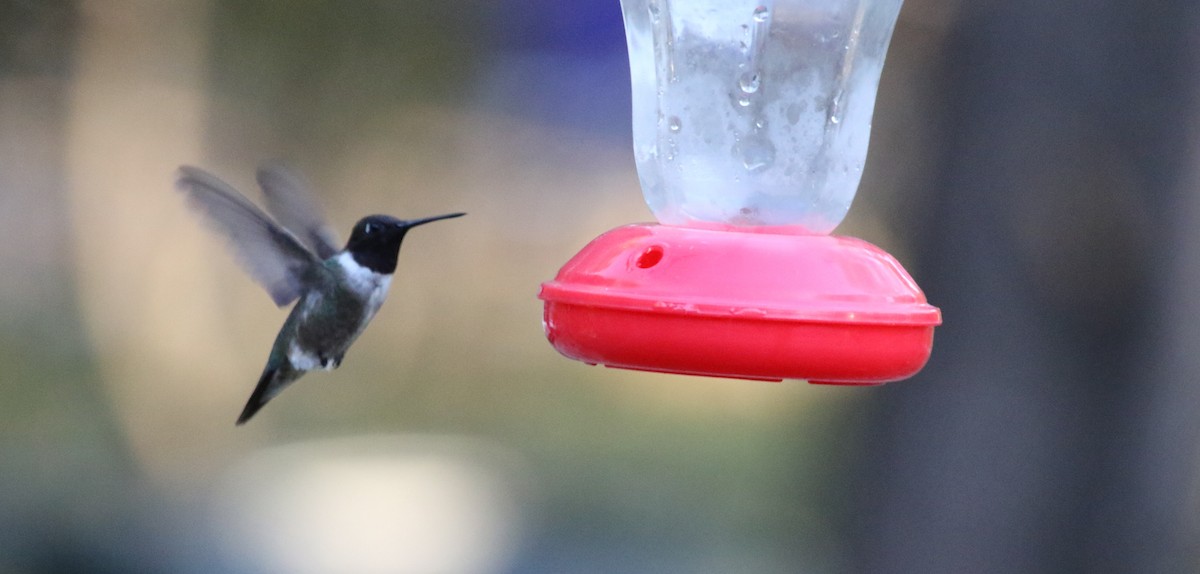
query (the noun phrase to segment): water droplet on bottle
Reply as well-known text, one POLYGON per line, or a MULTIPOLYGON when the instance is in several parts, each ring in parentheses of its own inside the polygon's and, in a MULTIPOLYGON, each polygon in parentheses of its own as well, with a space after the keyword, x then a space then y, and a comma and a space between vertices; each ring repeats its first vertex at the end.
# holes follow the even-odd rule
POLYGON ((738 84, 741 91, 747 94, 755 93, 759 88, 761 84, 760 76, 757 73, 749 72, 742 75, 739 79, 738 84))
POLYGON ((766 127, 767 122, 765 118, 764 118, 759 117, 755 122, 755 126, 760 129, 762 129, 766 127))
POLYGON ((827 121, 829 125, 837 125, 841 123, 842 101, 845 92, 839 90, 832 98, 827 108, 827 121))
POLYGON ((789 124, 794 125, 798 123, 803 110, 797 103, 791 103, 786 110, 786 114, 789 124))
POLYGON ((671 116, 668 120, 668 127, 671 132, 676 133, 680 131, 682 127, 682 123, 680 119, 676 116, 671 116))
POLYGON ((762 23, 768 21, 770 17, 770 10, 765 6, 758 6, 753 13, 753 18, 755 22, 762 23))
POLYGON ((740 96, 737 100, 738 105, 741 107, 748 107, 750 104, 750 99, 744 96, 740 96))
POLYGON ((771 167, 775 161, 776 149, 769 139, 756 135, 746 138, 740 145, 740 157, 746 170, 750 172, 759 172, 771 167))

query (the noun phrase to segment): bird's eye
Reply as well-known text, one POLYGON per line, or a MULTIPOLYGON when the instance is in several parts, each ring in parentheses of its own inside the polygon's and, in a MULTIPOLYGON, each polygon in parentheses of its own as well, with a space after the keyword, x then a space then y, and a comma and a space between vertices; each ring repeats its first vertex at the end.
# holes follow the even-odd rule
POLYGON ((372 234, 374 232, 374 228, 373 224, 369 223, 367 223, 364 227, 364 233, 368 234, 372 234))

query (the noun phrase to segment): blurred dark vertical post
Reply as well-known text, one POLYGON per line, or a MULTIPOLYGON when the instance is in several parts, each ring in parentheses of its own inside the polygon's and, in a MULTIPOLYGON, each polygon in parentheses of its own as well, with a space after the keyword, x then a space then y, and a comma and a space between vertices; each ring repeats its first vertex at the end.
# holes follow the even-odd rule
POLYGON ((1190 0, 1143 2, 966 2, 945 53, 946 68, 928 96, 944 101, 936 172, 924 211, 914 273, 945 316, 929 366, 916 380, 881 388, 874 398, 852 536, 854 571, 875 573, 1100 572, 1181 572, 1197 570, 1197 486, 1200 439, 1200 135, 1200 5, 1190 0))

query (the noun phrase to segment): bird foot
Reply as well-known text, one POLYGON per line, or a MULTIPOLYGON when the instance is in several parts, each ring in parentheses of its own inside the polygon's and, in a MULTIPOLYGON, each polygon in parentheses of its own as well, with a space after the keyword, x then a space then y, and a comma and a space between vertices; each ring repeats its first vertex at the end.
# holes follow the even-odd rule
POLYGON ((329 371, 333 370, 340 366, 342 360, 342 356, 335 357, 331 358, 322 356, 320 359, 320 364, 323 369, 329 371))

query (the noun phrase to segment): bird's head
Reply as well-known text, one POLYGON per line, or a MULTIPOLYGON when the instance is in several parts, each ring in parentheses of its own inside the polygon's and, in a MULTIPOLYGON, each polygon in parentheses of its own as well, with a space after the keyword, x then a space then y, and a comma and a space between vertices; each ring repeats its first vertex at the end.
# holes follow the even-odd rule
POLYGON ((362 218, 354 227, 344 250, 351 254, 357 263, 378 273, 389 274, 393 273, 396 267, 399 248, 407 232, 414 227, 435 221, 459 217, 465 213, 453 213, 412 220, 403 220, 385 215, 373 215, 362 218))

